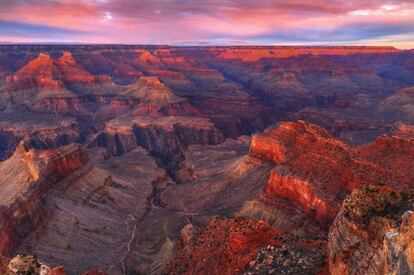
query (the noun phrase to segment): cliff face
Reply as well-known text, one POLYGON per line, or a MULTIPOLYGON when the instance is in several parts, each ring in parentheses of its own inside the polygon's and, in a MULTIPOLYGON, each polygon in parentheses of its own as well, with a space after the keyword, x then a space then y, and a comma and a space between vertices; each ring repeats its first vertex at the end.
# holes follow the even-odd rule
POLYGON ((0 255, 9 255, 22 239, 28 235, 44 221, 46 215, 49 210, 45 208, 42 201, 57 182, 69 175, 86 163, 88 159, 86 154, 79 145, 71 145, 54 150, 38 151, 31 150, 26 152, 23 145, 20 145, 13 156, 0 164, 0 170, 4 180, 2 186, 3 191, 0 200, 1 204, 0 247, 0 255))
POLYGON ((332 220, 335 216, 340 202, 344 193, 354 185, 353 170, 356 164, 355 160, 352 158, 351 149, 348 145, 336 140, 320 127, 302 122, 295 122, 291 123, 282 123, 279 127, 253 137, 249 155, 271 161, 276 165, 271 174, 267 185, 264 191, 265 197, 261 200, 272 205, 272 198, 281 198, 298 204, 323 224, 332 220))
POLYGON ((414 214, 413 198, 385 186, 366 186, 355 190, 344 202, 338 215, 329 233, 329 240, 328 244, 330 273, 334 274, 411 274, 414 270, 414 262, 412 251, 414 246, 413 239, 414 214))
POLYGON ((327 147, 330 143, 334 143, 330 147, 335 146, 335 142, 332 136, 323 129, 317 126, 300 121, 301 122, 288 123, 284 123, 270 131, 266 131, 259 135, 254 136, 252 140, 250 154, 251 156, 272 161, 277 165, 295 158, 309 148, 316 147, 327 147))
POLYGON ((224 135, 208 120, 199 118, 179 117, 172 117, 163 117, 156 119, 149 117, 139 117, 135 119, 127 117, 109 122, 103 132, 97 136, 92 146, 107 147, 114 155, 120 155, 130 151, 138 146, 141 146, 158 156, 163 158, 170 159, 182 153, 189 144, 217 144, 224 141, 224 135))
MULTIPOLYGON (((314 218, 322 222, 326 222, 335 217, 338 207, 334 202, 329 201, 319 194, 319 190, 315 190, 310 182, 296 177, 288 175, 286 176, 276 170, 272 170, 269 181, 264 190, 264 193, 271 198, 273 197, 282 198, 298 204, 314 218)), ((266 199, 264 199, 265 203, 266 199)))
POLYGON ((414 175, 408 167, 414 163, 413 139, 381 136, 372 143, 367 145, 352 147, 334 138, 321 128, 304 122, 296 122, 282 123, 279 127, 253 137, 249 154, 254 157, 270 161, 276 165, 271 174, 263 196, 261 200, 267 204, 277 204, 279 199, 284 199, 299 205, 323 225, 326 229, 334 219, 339 209, 340 204, 346 195, 355 188, 365 183, 380 183, 389 185, 401 190, 410 191, 414 175))
POLYGON ((238 47, 227 49, 210 49, 208 50, 216 55, 218 52, 220 58, 227 59, 235 59, 247 62, 252 62, 257 61, 263 58, 285 58, 306 55, 338 55, 369 54, 397 53, 401 51, 392 47, 343 47, 337 46, 339 47, 272 47, 268 48, 264 47, 253 48, 243 47, 238 47))
POLYGON ((50 55, 41 52, 38 57, 27 64, 12 76, 8 77, 8 82, 17 88, 27 88, 25 89, 45 87, 58 90, 63 88, 65 84, 76 84, 74 83, 88 84, 93 83, 95 80, 94 76, 84 71, 81 66, 79 66, 73 58, 71 52, 64 52, 58 60, 54 60, 50 55))
POLYGON ((4 86, 0 88, 1 93, 6 94, 15 103, 22 104, 36 112, 55 113, 75 115, 86 114, 90 111, 82 98, 86 95, 108 93, 108 88, 114 88, 109 77, 95 76, 85 70, 82 66, 77 63, 69 51, 64 51, 58 59, 53 58, 50 54, 41 52, 36 58, 30 61, 14 73, 9 75, 4 86))
MULTIPOLYGON (((364 116, 367 123, 359 127, 347 122, 352 118, 339 116, 333 134, 338 135, 373 127, 372 116, 364 114, 367 104, 377 107, 381 101, 388 97, 380 106, 381 115, 391 112, 387 105, 404 104, 403 113, 409 113, 409 101, 405 102, 407 92, 389 96, 395 91, 410 84, 410 53, 387 47, 210 47, 190 48, 121 46, 87 46, 83 47, 63 46, 21 46, 11 47, 3 46, 4 52, 0 57, 1 71, 8 78, 0 81, 0 110, 8 110, 18 105, 37 113, 53 113, 90 119, 99 132, 107 121, 123 115, 146 116, 157 118, 168 116, 184 116, 208 118, 226 137, 237 138, 242 134, 249 134, 259 131, 284 118, 286 112, 294 112, 309 106, 324 108, 330 106, 339 113, 353 108, 352 115, 361 114, 354 121, 359 121, 364 116)), ((334 117, 332 110, 327 116, 334 117)), ((374 137, 379 133, 372 132, 374 137)))
POLYGON ((47 115, 39 115, 35 117, 23 111, 18 113, 5 114, 0 120, 0 161, 7 159, 13 154, 19 142, 22 141, 27 149, 51 149, 70 144, 70 143, 82 141, 82 134, 78 123, 73 119, 67 119, 59 116, 47 115))
MULTIPOLYGON (((408 218, 412 207, 410 196, 403 195, 399 191, 412 192, 411 183, 414 178, 407 165, 413 165, 412 140, 398 137, 379 137, 371 144, 360 146, 350 146, 334 138, 318 126, 299 121, 283 123, 276 128, 253 137, 249 153, 249 160, 238 160, 229 174, 239 188, 244 188, 242 175, 248 175, 251 167, 266 174, 266 165, 272 167, 262 193, 252 194, 238 213, 226 212, 225 204, 238 196, 237 188, 230 183, 226 184, 226 191, 232 194, 225 203, 217 193, 219 171, 227 169, 227 162, 221 162, 216 166, 199 165, 200 156, 188 154, 178 176, 183 184, 165 191, 161 197, 161 202, 169 207, 190 212, 197 217, 202 210, 207 212, 217 209, 222 213, 232 213, 232 215, 265 219, 272 223, 275 236, 285 236, 261 243, 256 235, 261 230, 250 232, 233 220, 213 220, 203 229, 189 232, 185 229, 178 241, 176 254, 171 267, 174 272, 234 273, 243 270, 249 273, 277 271, 282 274, 316 274, 320 272, 328 273, 324 258, 326 243, 313 241, 312 237, 329 235, 330 272, 334 274, 386 274, 396 272, 412 272, 410 255, 411 237, 408 218), (197 190, 205 190, 207 185, 216 206, 212 208, 209 196, 199 200, 197 190), (238 246, 231 246, 238 234, 233 231, 247 234, 242 240, 237 240, 238 246), (285 231, 305 239, 304 243, 290 239, 285 231), (369 188, 359 187, 371 182, 381 184, 369 188), (182 197, 187 193, 192 198, 176 201, 174 197, 182 197), (249 241, 258 241, 257 245, 249 248, 249 241), (342 200, 352 192, 350 198, 346 199, 341 209, 342 200), (259 163, 258 158, 265 162, 259 163)), ((207 150, 203 155, 210 156, 214 163, 219 161, 207 150)), ((233 206, 241 207, 234 202, 233 206)))
MULTIPOLYGON (((257 273, 314 274, 323 269, 327 234, 344 200, 354 189, 367 184, 382 185, 412 195, 414 152, 411 111, 412 95, 410 86, 414 85, 414 54, 387 47, 188 47, 92 45, 88 46, 36 45, 0 46, 0 156, 1 220, 1 252, 35 254, 49 266, 64 265, 68 273, 80 273, 94 265, 114 274, 159 274, 165 272, 169 262, 173 260, 172 271, 213 273, 240 272, 257 273), (89 159, 78 145, 64 146, 75 141, 88 147, 89 159), (218 216, 224 219, 208 221, 218 216)), ((355 269, 339 251, 371 253, 372 242, 361 229, 355 233, 363 244, 350 248, 338 236, 332 246, 339 260, 332 259, 333 266, 355 269)), ((384 258, 375 256, 378 261, 360 260, 378 270, 384 258)), ((378 248, 380 255, 396 256, 388 244, 388 252, 378 248)), ((399 240, 394 246, 402 251, 406 240, 399 240)), ((392 229, 409 238, 399 226, 392 229)), ((401 267, 411 260, 396 260, 401 267)), ((398 265, 389 260, 388 271, 398 265)))
POLYGON ((414 87, 409 87, 399 91, 385 99, 380 105, 379 108, 380 112, 384 113, 389 119, 393 119, 392 118, 404 121, 409 122, 413 121, 414 117, 414 113, 413 109, 414 105, 414 87))

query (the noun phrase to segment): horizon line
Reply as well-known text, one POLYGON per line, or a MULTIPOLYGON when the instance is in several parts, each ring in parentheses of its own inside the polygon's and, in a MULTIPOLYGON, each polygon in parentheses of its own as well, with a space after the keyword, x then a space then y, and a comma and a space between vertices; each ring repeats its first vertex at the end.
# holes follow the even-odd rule
POLYGON ((157 44, 121 43, 94 43, 72 42, 12 42, 7 41, 3 42, 0 42, 0 47, 3 46, 124 46, 163 47, 200 47, 198 48, 207 47, 249 47, 310 47, 341 47, 356 48, 360 47, 371 48, 377 47, 378 48, 393 48, 397 49, 401 51, 410 51, 414 50, 414 48, 399 48, 398 46, 390 45, 369 45, 359 44, 352 45, 346 44, 316 44, 312 45, 308 44, 301 45, 295 44, 247 44, 249 45, 241 44, 231 44, 227 45, 215 44, 157 44))

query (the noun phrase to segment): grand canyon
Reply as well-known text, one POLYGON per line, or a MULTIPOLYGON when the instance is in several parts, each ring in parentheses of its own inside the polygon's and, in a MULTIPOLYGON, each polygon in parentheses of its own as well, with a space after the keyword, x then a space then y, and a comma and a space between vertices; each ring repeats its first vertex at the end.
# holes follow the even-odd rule
POLYGON ((0 274, 333 274, 414 274, 414 51, 385 46, 266 46, 192 47, 112 45, 23 45, 0 45, 0 274))

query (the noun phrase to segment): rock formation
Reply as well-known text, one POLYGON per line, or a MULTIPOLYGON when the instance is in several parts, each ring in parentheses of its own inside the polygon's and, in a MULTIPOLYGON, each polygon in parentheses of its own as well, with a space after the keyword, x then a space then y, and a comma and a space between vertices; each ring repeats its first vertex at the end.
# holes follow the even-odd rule
POLYGON ((224 141, 224 136, 208 119, 173 116, 163 117, 156 119, 149 117, 141 117, 133 118, 127 116, 110 121, 106 126, 104 131, 96 137, 94 145, 108 148, 110 152, 116 155, 121 155, 130 151, 138 146, 145 148, 156 155, 168 159, 181 154, 188 145, 193 144, 217 144, 224 141))
POLYGON ((283 123, 277 128, 267 131, 262 134, 254 136, 249 154, 254 157, 272 161, 276 166, 272 171, 262 199, 264 202, 272 204, 272 198, 288 200, 299 205, 322 223, 329 226, 334 218, 345 195, 360 185, 373 182, 386 184, 402 190, 411 190, 410 182, 414 181, 414 176, 407 166, 413 163, 413 140, 381 136, 372 143, 364 146, 352 147, 335 139, 320 127, 300 121, 299 122, 283 123))
POLYGON ((22 143, 11 158, 1 163, 0 164, 0 173, 3 175, 2 194, 0 198, 1 203, 0 248, 1 255, 9 255, 24 237, 41 225, 50 209, 46 208, 43 201, 44 199, 57 182, 70 175, 87 162, 87 156, 80 146, 72 144, 55 150, 37 151, 34 150, 26 151, 22 143))
MULTIPOLYGON (((262 221, 248 220, 240 218, 226 220, 218 219, 212 219, 204 230, 196 232, 189 239, 187 234, 183 233, 177 244, 177 255, 171 266, 172 274, 216 273, 227 274, 240 273, 246 269, 252 268, 252 272, 246 274, 260 274, 260 268, 263 273, 268 268, 280 274, 313 274, 322 269, 325 263, 325 257, 323 249, 325 243, 321 241, 307 240, 298 240, 288 234, 277 229, 262 221), (258 249, 265 247, 270 250, 275 249, 265 265, 259 262, 264 260, 262 254, 262 249, 255 260, 258 249), (278 250, 282 250, 278 256, 278 250)), ((188 226, 184 230, 188 231, 188 226)))
POLYGON ((414 117, 414 87, 410 87, 401 90, 389 97, 384 100, 379 107, 380 111, 384 113, 391 118, 409 122, 413 121, 414 117))
POLYGON ((328 246, 330 271, 332 275, 341 274, 411 274, 414 270, 414 265, 412 252, 413 246, 414 205, 412 197, 385 186, 366 186, 357 189, 345 200, 337 217, 329 233, 329 241, 328 246))
POLYGON ((399 53, 398 49, 391 47, 343 47, 337 46, 339 47, 273 47, 265 48, 267 47, 248 48, 238 47, 219 49, 209 49, 209 51, 219 55, 220 58, 227 59, 235 59, 247 62, 252 62, 257 61, 263 58, 284 58, 305 55, 341 55, 364 54, 374 54, 395 53, 399 53))
POLYGON ((39 114, 35 117, 30 113, 22 111, 20 112, 16 111, 11 113, 5 114, 0 119, 0 161, 9 158, 13 153, 20 141, 23 141, 27 149, 33 148, 36 149, 48 149, 55 148, 73 143, 82 141, 82 134, 78 124, 74 119, 66 118, 56 115, 43 115, 39 114))
MULTIPOLYGON (((412 196, 414 150, 411 88, 414 84, 414 53, 389 47, 191 47, 112 45, 1 45, 0 50, 0 251, 2 256, 36 255, 42 264, 51 267, 49 274, 104 274, 152 274, 196 272, 258 274, 272 272, 287 274, 328 274, 329 269, 334 273, 404 272, 410 270, 409 238, 406 201, 412 196), (369 223, 365 224, 347 207, 368 183, 378 196, 372 196, 354 209, 364 209, 364 205, 390 204, 387 209, 362 214, 369 223), (358 256, 356 265, 348 260, 358 256), (358 247, 348 243, 358 239, 358 247), (329 250, 325 250, 329 231, 329 250), (343 201, 352 192, 350 200, 343 201)), ((0 271, 8 269, 9 259, 0 260, 0 271)))

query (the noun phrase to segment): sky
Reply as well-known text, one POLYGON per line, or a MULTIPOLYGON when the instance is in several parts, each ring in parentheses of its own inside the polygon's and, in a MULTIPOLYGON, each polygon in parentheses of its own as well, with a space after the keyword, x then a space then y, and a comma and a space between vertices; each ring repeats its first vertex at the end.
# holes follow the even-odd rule
POLYGON ((414 48, 414 0, 401 1, 373 0, 358 1, 352 0, 177 0, 0 0, 0 43, 92 43, 190 45, 388 45, 405 49, 414 48))

